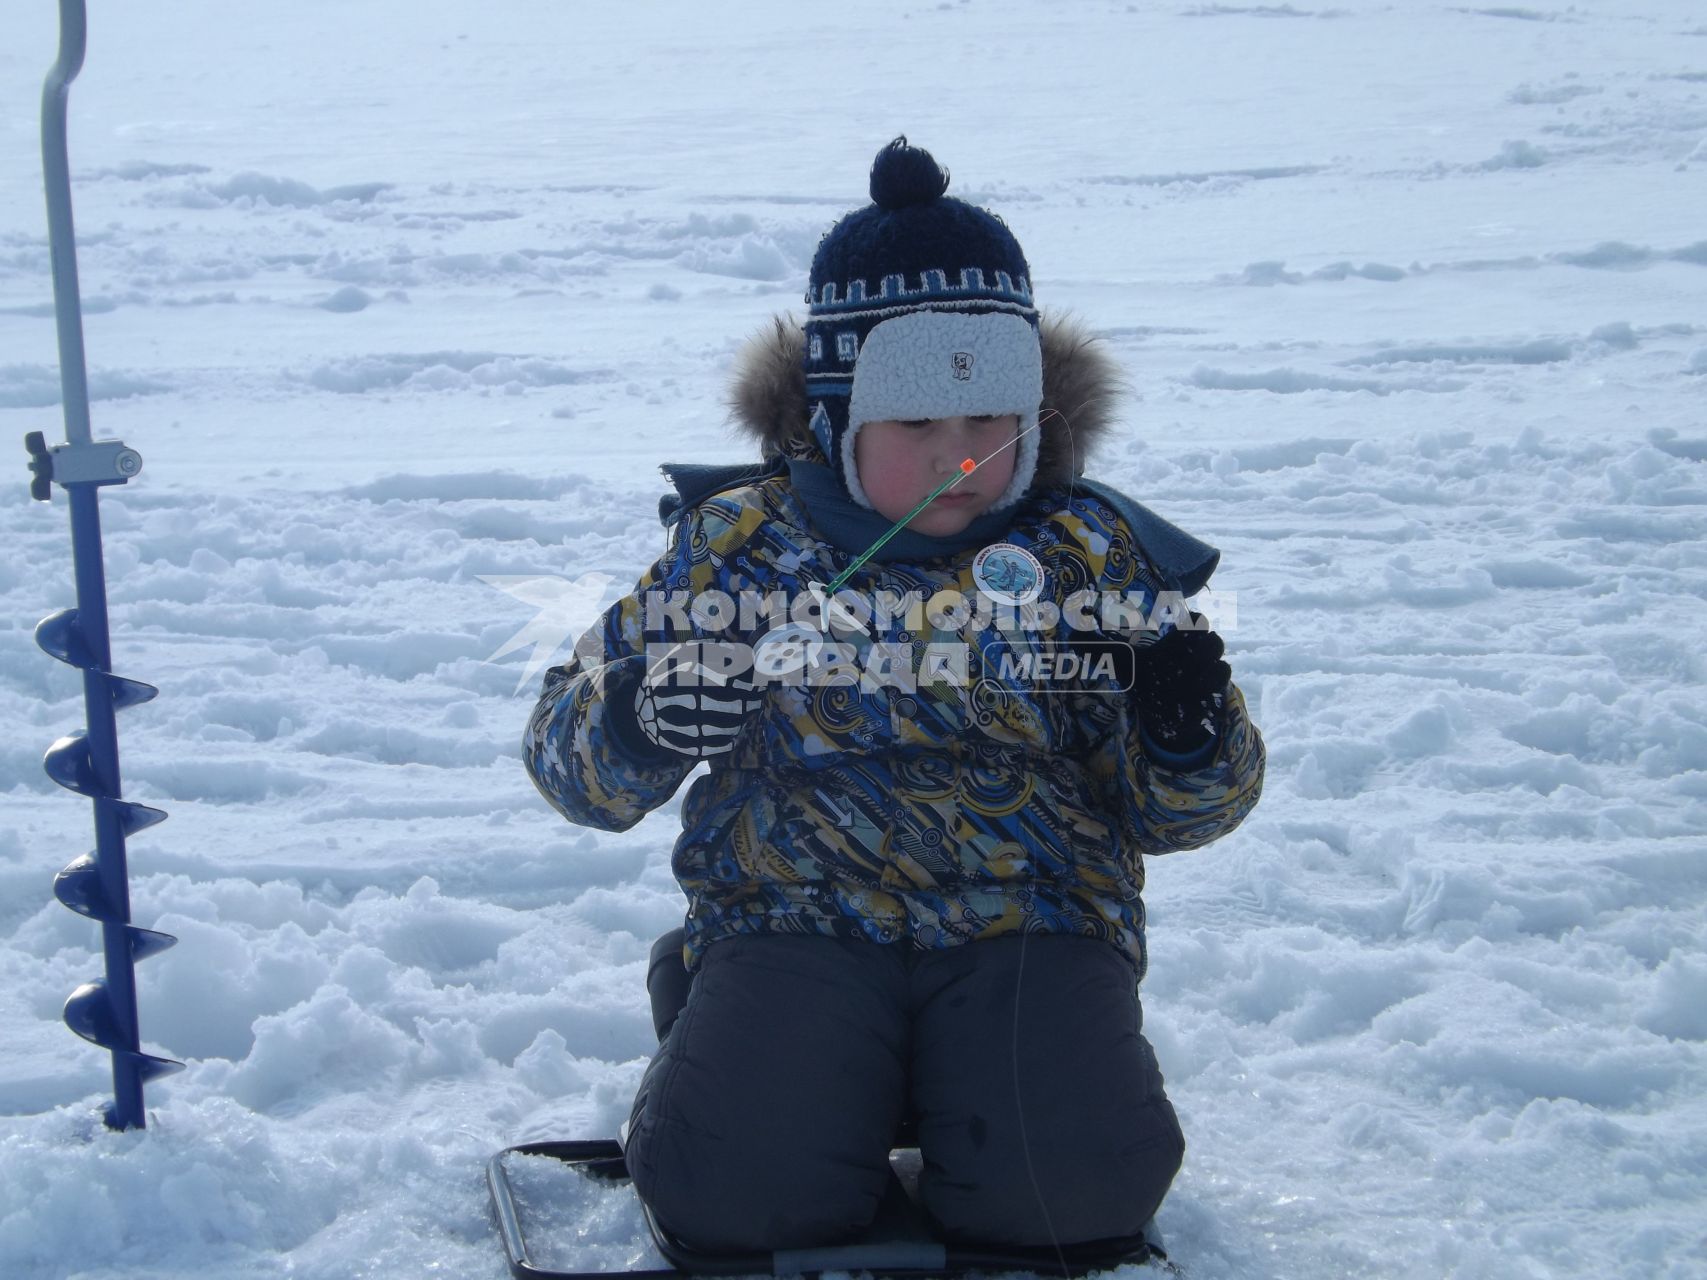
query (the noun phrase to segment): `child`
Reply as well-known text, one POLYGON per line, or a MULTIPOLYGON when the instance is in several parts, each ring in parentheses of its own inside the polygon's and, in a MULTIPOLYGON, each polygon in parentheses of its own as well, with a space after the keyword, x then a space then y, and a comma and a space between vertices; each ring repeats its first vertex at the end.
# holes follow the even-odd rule
POLYGON ((830 1244, 859 1231, 877 1212, 898 1127, 911 1121, 922 1158, 921 1203, 946 1240, 1042 1247, 1136 1235, 1158 1207, 1181 1162, 1184 1142, 1142 1027, 1137 985, 1145 968, 1142 855, 1198 846, 1230 832, 1258 802, 1265 754, 1213 634, 1192 614, 1149 629, 1168 589, 1191 595, 1206 581, 1216 553, 1117 493, 1082 479, 1084 454, 1109 430, 1111 363, 1076 329, 1037 316, 1021 246, 996 216, 945 195, 948 175, 902 137, 877 156, 870 205, 845 216, 823 238, 812 264, 805 329, 781 319, 744 354, 735 406, 767 460, 741 476, 693 474, 669 550, 548 678, 526 735, 527 767, 549 802, 573 822, 622 831, 668 799, 700 761, 711 765, 686 794, 673 867, 688 899, 684 955, 693 984, 634 1101, 625 1155, 636 1186, 664 1228, 701 1250, 762 1250, 830 1244), (1136 600, 1135 614, 1085 604, 1136 600))

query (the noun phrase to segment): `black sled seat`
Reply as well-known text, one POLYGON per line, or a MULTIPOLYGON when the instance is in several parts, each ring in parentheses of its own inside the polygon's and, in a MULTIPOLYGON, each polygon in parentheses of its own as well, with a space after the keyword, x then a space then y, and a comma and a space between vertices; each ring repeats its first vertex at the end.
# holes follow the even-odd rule
MULTIPOLYGON (((638 1203, 657 1249, 672 1265, 667 1269, 577 1271, 546 1268, 533 1262, 504 1159, 513 1155, 551 1158, 588 1177, 633 1194, 620 1142, 613 1139, 534 1142, 507 1148, 488 1161, 487 1178, 491 1202, 512 1275, 519 1280, 585 1280, 615 1276, 653 1280, 690 1276, 792 1276, 839 1272, 868 1273, 877 1277, 952 1277, 970 1273, 1035 1272, 1045 1276, 1076 1276, 1130 1264, 1156 1263, 1173 1272, 1153 1224, 1136 1236, 1050 1247, 970 1246, 945 1243, 934 1235, 916 1197, 919 1155, 912 1143, 911 1125, 904 1123, 893 1144, 890 1182, 875 1221, 856 1239, 836 1246, 738 1254, 705 1253, 682 1242, 659 1223, 643 1200, 638 1203)), ((656 1034, 662 1042, 686 1000, 691 979, 681 961, 682 930, 661 936, 651 951, 647 980, 656 1034)))

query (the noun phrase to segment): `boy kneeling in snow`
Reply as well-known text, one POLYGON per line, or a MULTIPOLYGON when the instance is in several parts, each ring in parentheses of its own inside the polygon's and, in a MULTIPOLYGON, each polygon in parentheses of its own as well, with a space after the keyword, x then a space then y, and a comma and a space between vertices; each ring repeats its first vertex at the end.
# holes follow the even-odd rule
POLYGON ((570 821, 622 831, 669 798, 701 760, 711 767, 689 790, 672 865, 688 899, 683 958, 693 981, 634 1101, 625 1157, 637 1188, 665 1228, 701 1250, 760 1250, 828 1244, 861 1231, 879 1209, 897 1129, 911 1121, 921 1155, 920 1201, 946 1240, 1044 1246, 1136 1235, 1155 1212, 1180 1165, 1185 1143, 1142 1024, 1138 987, 1145 965, 1142 855, 1199 846, 1230 832, 1259 800, 1265 753, 1213 633, 1188 614, 1170 629, 1107 619, 1089 600, 1143 601, 1202 587, 1215 553, 1117 493, 1082 479, 1084 451, 1109 430, 1110 366, 1080 332, 1037 315, 1022 249, 999 218, 944 194, 948 179, 928 154, 896 140, 873 165, 872 203, 837 222, 814 255, 805 330, 782 320, 745 354, 736 403, 768 462, 735 487, 693 495, 666 554, 597 625, 574 662, 551 671, 527 732, 526 763, 541 791, 570 821), (817 607, 815 630, 725 606, 777 594, 817 607), (879 542, 836 598, 825 610, 825 588, 879 542))

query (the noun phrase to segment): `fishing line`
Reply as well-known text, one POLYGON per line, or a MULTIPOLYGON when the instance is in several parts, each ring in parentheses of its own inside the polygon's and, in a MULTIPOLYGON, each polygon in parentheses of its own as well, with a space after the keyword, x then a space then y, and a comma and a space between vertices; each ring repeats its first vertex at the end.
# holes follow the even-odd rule
MULTIPOLYGON (((1016 1116, 1029 1180, 1064 1279, 1071 1275, 1036 1171, 1029 1144, 1029 1135, 1025 1119, 1020 1070, 1020 1025, 1024 967, 1030 931, 1021 921, 1020 952, 1016 968, 1011 1051, 1016 1116)), ((1069 420, 1057 410, 1051 409, 1040 415, 1032 429, 1036 429, 1051 419, 1058 419, 1067 432, 1069 439, 1069 460, 1074 455, 1076 443, 1069 420)), ((1069 474, 1068 481, 1070 498, 1075 477, 1069 474)))
POLYGON ((1058 410, 1051 408, 1041 414, 1038 425, 1053 419, 1059 420, 1069 439, 1068 457, 1069 471, 1066 481, 1069 502, 1076 496, 1076 481, 1079 474, 1070 466, 1077 454, 1076 441, 1071 423, 1067 416, 1058 410))
POLYGON ((1016 971, 1011 1053, 1016 1113, 1018 1120, 1022 1149, 1030 1182, 1064 1278, 1070 1277, 1071 1273, 1068 1267, 1032 1160, 1021 1092, 1019 1057, 1020 1031, 1020 1004, 1026 948, 1030 931, 1021 923, 1019 958, 1016 971))

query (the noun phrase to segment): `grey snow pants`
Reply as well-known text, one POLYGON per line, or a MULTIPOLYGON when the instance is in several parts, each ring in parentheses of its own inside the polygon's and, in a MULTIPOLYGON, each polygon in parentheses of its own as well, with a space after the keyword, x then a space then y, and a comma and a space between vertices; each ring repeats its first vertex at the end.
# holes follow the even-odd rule
POLYGON ((1043 1246, 1135 1235, 1155 1212, 1181 1164, 1185 1143, 1142 1024, 1134 971, 1106 941, 1036 933, 933 951, 825 937, 746 935, 717 942, 706 950, 681 1009, 644 1077, 631 1114, 625 1155, 635 1186, 662 1224, 686 1243, 707 1251, 767 1250, 837 1244, 873 1221, 889 1177, 888 1154, 904 1117, 916 1125, 922 1205, 939 1233, 950 1242, 1043 1246))

